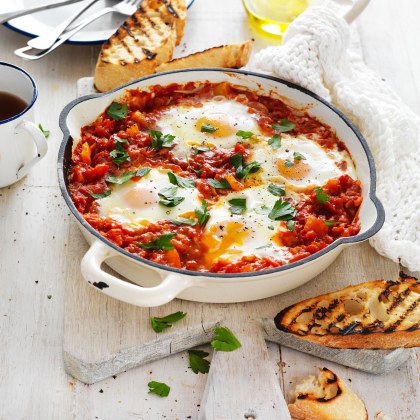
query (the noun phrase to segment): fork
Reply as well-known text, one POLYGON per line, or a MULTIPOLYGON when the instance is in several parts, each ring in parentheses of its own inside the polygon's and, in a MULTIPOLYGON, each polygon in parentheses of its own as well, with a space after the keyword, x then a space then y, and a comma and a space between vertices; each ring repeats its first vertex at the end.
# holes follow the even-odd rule
POLYGON ((59 24, 56 28, 51 31, 47 33, 32 39, 27 42, 28 46, 41 50, 45 50, 51 47, 65 30, 81 15, 95 3, 98 1, 96 0, 92 0, 85 4, 82 8, 59 24))
POLYGON ((27 52, 34 49, 30 45, 16 50, 13 52, 20 57, 25 59, 32 60, 40 59, 51 52, 89 24, 100 17, 112 12, 115 12, 123 15, 130 16, 137 10, 137 6, 141 3, 141 0, 122 0, 122 1, 112 6, 103 9, 95 13, 83 20, 76 26, 65 33, 49 48, 36 54, 27 54, 27 52))

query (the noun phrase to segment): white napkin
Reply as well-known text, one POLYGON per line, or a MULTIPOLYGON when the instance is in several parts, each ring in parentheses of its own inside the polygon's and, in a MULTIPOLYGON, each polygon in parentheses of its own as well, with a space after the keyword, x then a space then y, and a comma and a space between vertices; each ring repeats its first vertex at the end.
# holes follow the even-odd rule
POLYGON ((265 48, 256 55, 252 64, 258 70, 267 72, 305 87, 323 97, 345 113, 357 126, 367 141, 374 157, 377 174, 377 194, 385 208, 386 218, 384 226, 370 241, 371 245, 382 255, 402 264, 412 271, 420 271, 420 118, 404 104, 401 100, 384 82, 381 77, 367 67, 358 52, 351 48, 351 31, 346 22, 326 7, 312 7, 302 14, 290 25, 281 46, 265 48))

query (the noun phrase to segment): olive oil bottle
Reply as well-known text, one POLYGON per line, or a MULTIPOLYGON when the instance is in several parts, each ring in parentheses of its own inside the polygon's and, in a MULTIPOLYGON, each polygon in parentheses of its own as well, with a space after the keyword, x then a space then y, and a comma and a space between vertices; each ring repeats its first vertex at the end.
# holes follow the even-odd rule
POLYGON ((244 6, 249 16, 251 26, 266 33, 276 36, 281 37, 284 33, 290 23, 310 5, 315 2, 310 0, 243 0, 244 6))

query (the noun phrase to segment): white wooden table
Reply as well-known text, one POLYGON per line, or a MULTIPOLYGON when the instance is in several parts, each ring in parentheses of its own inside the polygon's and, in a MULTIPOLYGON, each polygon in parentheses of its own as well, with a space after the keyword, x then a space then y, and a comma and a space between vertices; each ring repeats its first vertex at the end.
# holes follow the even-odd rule
MULTIPOLYGON (((63 46, 43 60, 27 63, 13 55, 13 50, 26 44, 27 38, 0 26, 0 59, 23 67, 33 75, 39 86, 39 98, 36 109, 36 121, 51 131, 48 156, 25 179, 9 188, 0 189, 0 419, 176 419, 197 418, 201 398, 207 376, 194 374, 187 369, 186 352, 176 355, 90 386, 77 382, 64 372, 62 357, 64 306, 64 274, 69 267, 76 271, 80 262, 79 247, 85 247, 83 239, 70 220, 70 215, 57 186, 56 167, 57 152, 62 136, 58 126, 58 115, 64 105, 76 97, 76 82, 78 78, 92 75, 98 52, 99 46, 63 46), (147 381, 164 376, 172 388, 170 397, 163 399, 147 394, 147 381)), ((371 3, 356 24, 360 35, 365 61, 385 79, 416 112, 420 114, 420 55, 417 50, 420 37, 420 3, 415 0, 405 0, 397 4, 392 0, 376 1, 371 3)), ((377 377, 335 365, 329 364, 365 401, 371 419, 382 411, 384 419, 419 420, 419 373, 418 358, 413 358, 393 374, 377 377)), ((212 46, 257 37, 256 50, 269 43, 250 32, 240 0, 196 0, 189 13, 185 36, 176 54, 183 55, 212 46)), ((297 379, 324 365, 325 361, 290 350, 280 352, 277 345, 269 344, 272 364, 287 399, 297 379)))

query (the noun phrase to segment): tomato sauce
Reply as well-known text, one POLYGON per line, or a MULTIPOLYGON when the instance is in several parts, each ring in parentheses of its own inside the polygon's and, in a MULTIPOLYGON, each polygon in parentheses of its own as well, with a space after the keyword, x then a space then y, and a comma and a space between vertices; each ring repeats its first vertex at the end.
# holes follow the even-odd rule
MULTIPOLYGON (((362 202, 361 183, 347 175, 329 180, 321 189, 328 199, 320 202, 314 189, 301 194, 300 199, 294 202, 297 213, 293 220, 293 230, 289 229, 285 222, 281 222, 281 228, 273 234, 275 244, 288 248, 290 255, 288 260, 278 261, 253 255, 244 256, 235 261, 217 260, 211 266, 205 265, 203 257, 207 249, 201 241, 204 227, 198 223, 192 226, 175 224, 167 220, 151 223, 146 226, 125 226, 114 219, 99 216, 97 200, 92 195, 103 194, 110 189, 107 177, 111 176, 119 177, 127 172, 140 167, 165 168, 179 175, 194 179, 201 197, 211 203, 232 191, 231 189, 215 189, 205 181, 210 178, 218 180, 229 179, 233 190, 243 188, 242 180, 238 179, 231 161, 232 156, 240 153, 245 162, 250 152, 246 143, 238 141, 232 149, 213 148, 203 153, 190 153, 187 161, 181 160, 172 154, 170 148, 155 150, 152 146, 150 131, 155 129, 160 116, 168 107, 184 105, 201 108, 203 99, 219 97, 237 101, 247 106, 249 113, 255 114, 261 131, 268 136, 274 135, 272 124, 285 118, 296 126, 288 134, 295 135, 304 134, 327 150, 332 147, 345 148, 330 127, 300 110, 296 110, 276 98, 261 96, 225 83, 214 84, 206 82, 198 86, 193 82, 184 85, 152 86, 148 91, 130 90, 121 102, 127 103, 127 113, 120 119, 111 118, 105 110, 95 121, 81 129, 81 139, 74 149, 69 177, 69 191, 76 208, 90 225, 111 242, 131 253, 157 263, 188 270, 221 273, 251 272, 273 268, 305 258, 326 247, 338 238, 356 235, 360 229, 357 215, 362 202), (138 245, 156 241, 162 234, 177 234, 171 241, 172 249, 146 249, 138 245), (123 150, 130 157, 120 164, 115 164, 116 136, 120 139, 123 150)), ((346 165, 344 161, 336 163, 345 169, 346 165)))

